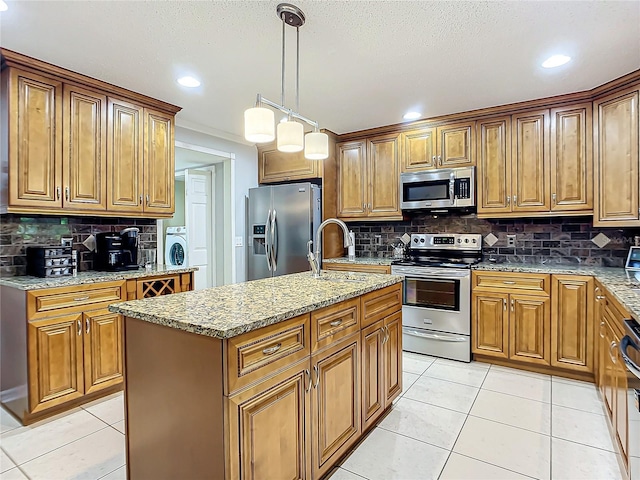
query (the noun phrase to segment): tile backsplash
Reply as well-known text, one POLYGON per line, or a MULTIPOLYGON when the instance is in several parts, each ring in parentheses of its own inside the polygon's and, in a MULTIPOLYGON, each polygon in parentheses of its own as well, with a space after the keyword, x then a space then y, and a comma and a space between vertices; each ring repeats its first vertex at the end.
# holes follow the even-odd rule
POLYGON ((26 247, 33 246, 60 244, 61 237, 73 237, 73 249, 78 250, 79 271, 91 270, 93 266, 93 254, 82 244, 90 235, 102 232, 117 231, 133 226, 140 228, 139 249, 155 249, 157 238, 156 219, 146 219, 108 218, 86 217, 30 216, 5 214, 0 216, 0 276, 26 275, 26 247))
POLYGON ((420 215, 412 217, 410 221, 396 222, 349 222, 349 228, 354 231, 356 239, 356 256, 392 256, 392 244, 397 244, 404 233, 475 233, 483 235, 483 254, 485 259, 493 258, 501 262, 532 263, 578 263, 596 266, 607 266, 620 267, 624 266, 629 247, 634 241, 634 236, 640 235, 640 229, 619 229, 593 227, 591 216, 581 217, 562 217, 503 219, 496 220, 478 219, 475 214, 469 215, 420 215), (516 247, 512 248, 507 246, 507 234, 516 234, 516 247), (488 234, 493 234, 498 240, 490 247, 484 239, 488 234), (377 246, 376 239, 382 244, 377 246))

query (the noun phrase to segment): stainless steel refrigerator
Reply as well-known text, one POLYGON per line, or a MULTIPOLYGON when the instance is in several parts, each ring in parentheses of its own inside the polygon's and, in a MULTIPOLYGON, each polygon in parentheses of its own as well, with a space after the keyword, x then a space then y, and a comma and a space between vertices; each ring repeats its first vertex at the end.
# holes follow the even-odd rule
POLYGON ((308 241, 314 239, 321 220, 321 202, 320 187, 310 183, 265 186, 249 189, 248 233, 248 279, 253 280, 311 270, 307 259, 308 241))

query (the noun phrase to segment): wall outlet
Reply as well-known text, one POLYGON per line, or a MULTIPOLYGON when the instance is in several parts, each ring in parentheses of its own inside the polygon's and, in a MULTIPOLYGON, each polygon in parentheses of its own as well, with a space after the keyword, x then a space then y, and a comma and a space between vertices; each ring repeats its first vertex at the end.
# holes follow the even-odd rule
POLYGON ((509 234, 505 237, 507 237, 507 246, 510 247, 516 247, 516 235, 514 234, 509 234))
POLYGON ((243 245, 243 237, 241 236, 236 236, 235 239, 235 247, 242 247, 243 245))
POLYGON ((377 246, 381 246, 382 244, 382 239, 381 235, 375 235, 374 238, 374 242, 373 244, 377 246))

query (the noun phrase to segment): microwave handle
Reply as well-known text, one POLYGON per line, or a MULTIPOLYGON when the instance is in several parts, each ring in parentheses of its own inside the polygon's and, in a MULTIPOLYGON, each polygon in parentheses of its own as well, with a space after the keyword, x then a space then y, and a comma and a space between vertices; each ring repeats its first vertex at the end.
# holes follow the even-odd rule
POLYGON ((455 175, 453 172, 450 174, 449 187, 449 194, 451 206, 455 204, 454 190, 455 192, 455 175))

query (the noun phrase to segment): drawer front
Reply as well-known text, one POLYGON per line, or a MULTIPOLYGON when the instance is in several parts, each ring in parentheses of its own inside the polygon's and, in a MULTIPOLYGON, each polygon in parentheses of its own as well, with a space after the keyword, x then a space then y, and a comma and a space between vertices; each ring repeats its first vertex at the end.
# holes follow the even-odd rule
POLYGON ((351 334, 360 330, 360 298, 349 300, 312 312, 311 317, 311 338, 312 352, 328 346, 337 341, 351 334))
POLYGON ((536 294, 536 292, 540 294, 549 295, 550 291, 550 275, 546 274, 520 274, 508 272, 473 272, 472 289, 503 290, 525 290, 530 294, 536 294))
POLYGON ((38 290, 27 292, 27 312, 28 320, 43 318, 105 307, 110 304, 123 300, 125 280, 116 282, 105 282, 96 284, 38 290))
POLYGON ((280 323, 249 332, 227 340, 227 383, 226 394, 231 394, 257 381, 261 381, 300 360, 310 355, 310 334, 309 330, 310 314, 306 314, 280 323))
POLYGON ((366 294, 361 297, 362 305, 362 328, 370 325, 378 320, 383 318, 401 309, 402 305, 402 299, 401 284, 397 284, 366 294))

